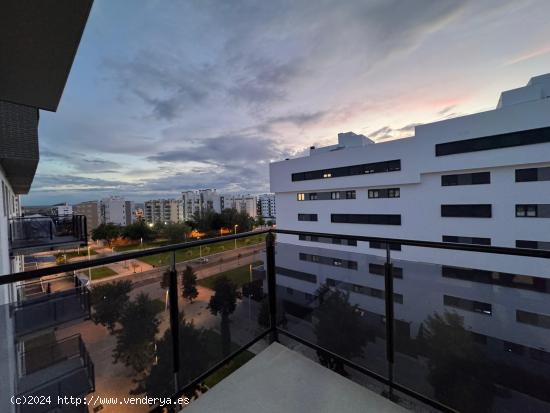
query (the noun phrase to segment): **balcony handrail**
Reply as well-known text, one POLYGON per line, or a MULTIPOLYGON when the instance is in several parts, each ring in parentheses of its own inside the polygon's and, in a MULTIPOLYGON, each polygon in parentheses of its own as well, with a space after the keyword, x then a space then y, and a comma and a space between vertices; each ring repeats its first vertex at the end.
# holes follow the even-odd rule
POLYGON ((66 272, 70 272, 137 258, 201 246, 268 233, 272 233, 326 237, 341 239, 352 239, 367 242, 371 241, 420 247, 495 254, 550 259, 550 251, 521 248, 478 245, 432 241, 352 235, 278 229, 257 230, 211 238, 174 244, 136 251, 122 253, 109 256, 32 270, 11 274, 0 275, 0 285, 42 277, 66 272))
POLYGON ((59 357, 51 360, 51 362, 41 367, 41 369, 46 368, 63 360, 67 360, 79 355, 84 361, 85 357, 83 353, 83 342, 80 333, 76 333, 56 341, 52 343, 41 345, 29 349, 27 348, 23 351, 19 352, 19 358, 22 360, 28 355, 34 352, 38 351, 42 354, 46 353, 52 349, 58 348, 65 343, 72 341, 78 341, 78 348, 77 352, 67 352, 67 354, 63 354, 59 357))

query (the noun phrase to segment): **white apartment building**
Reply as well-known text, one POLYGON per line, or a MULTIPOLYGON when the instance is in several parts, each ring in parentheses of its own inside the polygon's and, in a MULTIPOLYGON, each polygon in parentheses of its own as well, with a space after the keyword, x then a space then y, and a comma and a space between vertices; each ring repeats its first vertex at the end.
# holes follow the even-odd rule
POLYGON ((167 223, 169 222, 174 223, 183 222, 183 201, 174 199, 160 199, 154 200, 146 201, 144 205, 144 217, 146 222, 151 223, 167 223))
MULTIPOLYGON (((550 74, 533 77, 525 87, 503 92, 494 110, 417 126, 413 137, 378 143, 360 135, 340 133, 338 144, 324 148, 311 148, 309 156, 272 163, 270 167, 271 190, 276 193, 278 228, 285 229, 378 237, 471 243, 512 247, 549 248, 550 238, 550 74)), ((489 262, 475 254, 426 251, 419 248, 403 246, 402 251, 392 251, 394 257, 446 264, 461 265, 466 261, 478 268, 550 277, 550 268, 544 266, 544 259, 537 265, 531 259, 528 269, 521 260, 503 256, 489 262)), ((356 247, 332 244, 331 248, 385 255, 380 245, 367 245, 361 241, 356 247)), ((282 233, 278 240, 312 246, 312 242, 282 233)))
POLYGON ((224 195, 222 201, 222 205, 221 209, 235 209, 239 212, 244 212, 248 214, 251 218, 256 218, 258 214, 258 197, 251 195, 224 195))
POLYGON ((275 194, 262 194, 258 196, 258 214, 264 218, 268 218, 275 219, 276 215, 276 207, 275 194))
POLYGON ((102 223, 111 223, 124 226, 127 225, 127 204, 124 198, 116 196, 110 196, 112 197, 105 198, 101 200, 101 217, 102 223))
POLYGON ((52 214, 58 216, 62 216, 73 215, 73 208, 72 206, 65 203, 66 204, 54 205, 52 208, 52 214))
MULTIPOLYGON (((299 334, 314 339, 305 314, 310 314, 319 287, 324 284, 348 291, 350 303, 357 305, 369 327, 380 338, 375 340, 383 348, 385 315, 384 280, 385 244, 353 240, 353 235, 539 249, 550 249, 550 74, 532 78, 525 87, 503 92, 494 110, 417 126, 413 137, 380 143, 352 133, 339 134, 338 144, 322 148, 311 148, 309 156, 272 163, 270 167, 270 183, 278 204, 277 225, 279 229, 351 236, 349 240, 339 240, 326 236, 277 234, 277 296, 299 334)), ((394 270, 395 339, 401 343, 417 338, 425 321, 435 313, 456 312, 462 317, 464 325, 489 352, 492 358, 547 377, 544 363, 550 362, 550 268, 546 259, 391 245, 390 252, 394 270)), ((549 405, 540 405, 541 412, 549 405)), ((520 404, 522 396, 515 394, 520 404)))
POLYGON ((215 212, 220 213, 223 208, 222 196, 217 193, 216 189, 204 189, 200 190, 194 190, 182 192, 182 221, 192 221, 195 213, 201 214, 207 210, 211 210, 215 212))

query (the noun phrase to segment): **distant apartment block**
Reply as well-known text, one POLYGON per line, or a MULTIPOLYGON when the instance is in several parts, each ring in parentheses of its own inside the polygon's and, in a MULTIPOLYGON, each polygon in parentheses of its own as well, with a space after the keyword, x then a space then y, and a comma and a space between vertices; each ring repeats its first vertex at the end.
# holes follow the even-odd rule
POLYGON ((116 196, 106 198, 102 199, 100 203, 101 207, 101 223, 111 223, 124 226, 128 223, 127 221, 128 217, 126 212, 127 208, 127 203, 124 198, 116 196))
POLYGON ((73 210, 75 214, 84 215, 86 218, 88 235, 90 235, 93 230, 98 227, 101 222, 101 209, 99 201, 87 201, 77 204, 73 205, 73 210))
POLYGON ((209 210, 220 213, 223 208, 222 205, 222 197, 217 193, 216 189, 206 189, 202 190, 195 190, 182 192, 182 220, 185 221, 193 220, 193 218, 196 213, 200 215, 209 210))
POLYGON ((258 196, 258 215, 264 218, 270 218, 274 219, 276 216, 276 209, 275 194, 262 194, 258 196))
POLYGON ((144 202, 144 218, 147 223, 177 223, 183 221, 183 201, 174 199, 160 199, 156 200, 152 200, 144 202))
POLYGON ((224 195, 222 199, 222 209, 235 209, 239 212, 244 212, 253 218, 256 218, 258 213, 258 200, 256 196, 250 195, 224 195))
POLYGON ((66 203, 62 204, 54 205, 51 210, 51 213, 56 216, 60 216, 71 215, 73 214, 73 208, 72 206, 67 204, 68 203, 66 203))

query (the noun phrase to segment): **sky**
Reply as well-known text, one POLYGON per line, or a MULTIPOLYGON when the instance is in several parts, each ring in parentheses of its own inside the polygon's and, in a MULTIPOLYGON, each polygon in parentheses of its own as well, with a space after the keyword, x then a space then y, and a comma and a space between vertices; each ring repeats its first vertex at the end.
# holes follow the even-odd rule
POLYGON ((39 128, 40 162, 30 193, 23 197, 23 205, 71 203, 117 195, 136 201, 179 197, 182 190, 216 188, 221 192, 261 193, 269 191, 269 162, 305 155, 308 147, 335 144, 338 133, 352 131, 380 142, 413 135, 415 125, 495 108, 501 91, 523 86, 533 76, 550 72, 550 2, 546 0, 498 0, 472 1, 425 0, 292 0, 288 1, 132 0, 95 0, 57 113, 41 111, 39 128))

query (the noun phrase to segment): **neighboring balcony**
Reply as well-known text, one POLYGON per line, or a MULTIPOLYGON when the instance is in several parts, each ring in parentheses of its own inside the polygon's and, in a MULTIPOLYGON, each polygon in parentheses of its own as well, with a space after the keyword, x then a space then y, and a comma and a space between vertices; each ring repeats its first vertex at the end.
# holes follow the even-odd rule
POLYGON ((12 255, 18 255, 63 248, 69 248, 87 245, 87 232, 86 217, 82 215, 50 216, 36 215, 38 216, 20 217, 14 217, 9 220, 9 237, 10 251, 12 255))
POLYGON ((21 300, 12 305, 12 312, 14 321, 16 336, 20 337, 46 329, 55 327, 68 322, 87 319, 90 317, 90 301, 88 288, 79 286, 69 290, 55 292, 36 295, 32 298, 21 300))
POLYGON ((95 378, 94 365, 79 333, 72 336, 46 344, 27 349, 19 354, 18 359, 19 379, 17 384, 19 396, 51 396, 52 404, 39 405, 29 405, 23 404, 18 406, 18 412, 23 413, 29 412, 38 413, 54 410, 61 406, 57 406, 57 397, 83 397, 95 390, 95 378))

